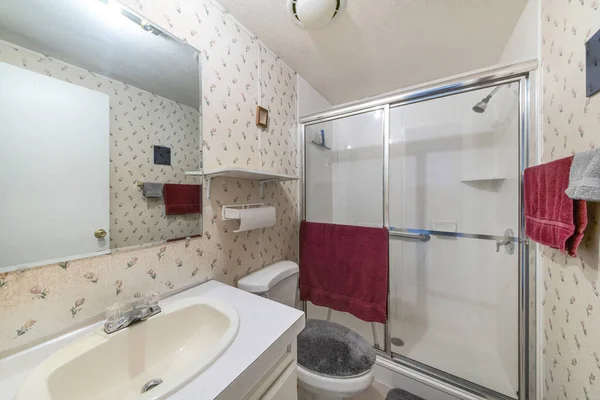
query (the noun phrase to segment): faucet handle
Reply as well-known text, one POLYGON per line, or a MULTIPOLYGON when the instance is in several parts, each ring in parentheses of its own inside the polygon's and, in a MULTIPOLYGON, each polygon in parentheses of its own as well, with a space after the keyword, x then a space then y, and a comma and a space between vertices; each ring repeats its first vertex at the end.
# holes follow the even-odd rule
POLYGON ((135 300, 131 303, 131 307, 135 310, 136 309, 144 308, 146 306, 147 302, 147 300, 145 296, 140 298, 134 299, 135 300))
POLYGON ((110 306, 108 306, 105 312, 106 319, 108 324, 113 324, 119 321, 123 316, 124 309, 125 307, 123 303, 115 303, 110 306))

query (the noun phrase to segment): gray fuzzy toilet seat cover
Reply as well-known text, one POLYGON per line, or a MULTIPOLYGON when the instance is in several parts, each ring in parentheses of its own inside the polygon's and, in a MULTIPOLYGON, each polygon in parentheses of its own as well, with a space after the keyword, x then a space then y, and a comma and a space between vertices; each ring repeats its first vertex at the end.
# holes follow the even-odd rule
POLYGON ((357 333, 346 327, 329 321, 313 319, 307 319, 305 328, 298 336, 298 364, 304 368, 319 374, 334 377, 350 377, 364 374, 370 370, 374 364, 376 357, 375 352, 371 345, 357 333))

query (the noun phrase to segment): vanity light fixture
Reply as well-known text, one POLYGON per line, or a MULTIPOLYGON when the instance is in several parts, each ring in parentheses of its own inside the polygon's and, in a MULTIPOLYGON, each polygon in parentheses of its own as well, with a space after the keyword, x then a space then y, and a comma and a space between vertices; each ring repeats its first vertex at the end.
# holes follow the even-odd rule
POLYGON ((345 6, 346 0, 288 0, 288 12, 295 24, 304 29, 315 29, 324 27, 330 23, 335 17, 339 16, 345 6))
POLYGON ((140 25, 142 28, 144 30, 148 32, 152 32, 154 31, 154 27, 147 21, 145 20, 141 20, 140 25))
POLYGON ((117 26, 120 17, 124 17, 131 21, 145 31, 158 36, 164 36, 168 38, 168 36, 164 35, 160 30, 155 28, 150 22, 142 18, 133 12, 123 7, 115 0, 99 0, 104 6, 101 12, 106 22, 112 26, 117 26))

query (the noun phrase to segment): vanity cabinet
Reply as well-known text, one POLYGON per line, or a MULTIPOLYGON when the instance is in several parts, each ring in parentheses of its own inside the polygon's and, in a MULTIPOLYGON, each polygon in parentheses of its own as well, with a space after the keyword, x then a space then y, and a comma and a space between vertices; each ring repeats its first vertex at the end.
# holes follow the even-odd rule
POLYGON ((274 370, 264 377, 262 381, 257 385, 249 395, 244 398, 246 400, 282 400, 297 399, 297 365, 295 360, 289 359, 282 362, 275 366, 274 370))
POLYGON ((220 400, 242 399, 247 400, 297 400, 297 361, 296 332, 288 332, 281 337, 230 385, 216 398, 220 400))
MULTIPOLYGON (((232 308, 225 314, 237 313, 240 322, 235 327, 237 334, 226 350, 202 372, 187 383, 185 377, 178 373, 165 378, 162 387, 173 386, 175 391, 162 398, 173 400, 297 400, 297 336, 305 326, 304 314, 300 311, 232 287, 215 281, 211 281, 192 287, 161 301, 162 313, 138 324, 136 341, 140 342, 146 333, 160 331, 161 323, 157 323, 161 318, 185 309, 186 304, 212 304, 216 306, 221 302, 220 310, 226 310, 225 305, 232 308)), ((9 357, 0 360, 0 400, 14 400, 23 384, 34 389, 44 390, 48 384, 30 384, 26 382, 33 373, 42 374, 42 380, 46 370, 37 368, 66 347, 79 341, 79 351, 86 342, 92 346, 102 339, 102 321, 9 357)), ((129 387, 127 360, 140 358, 131 357, 140 347, 131 345, 129 356, 117 360, 112 358, 105 364, 125 373, 109 375, 123 379, 123 386, 111 386, 116 390, 122 387, 129 387)), ((92 393, 96 390, 107 391, 106 381, 95 379, 108 372, 95 365, 84 373, 88 377, 82 390, 92 393)), ((66 385, 76 382, 74 389, 80 390, 78 370, 71 369, 64 373, 66 385)), ((199 361, 210 356, 206 351, 187 345, 185 354, 198 354, 199 361)), ((210 324, 209 318, 198 314, 195 319, 215 328, 220 324, 210 324)), ((49 395, 25 397, 31 399, 55 398, 49 395)), ((140 388, 139 381, 131 382, 131 387, 140 388)), ((126 333, 122 331, 114 334, 113 339, 126 333)), ((55 386, 63 393, 66 386, 55 386)), ((64 356, 69 357, 73 353, 66 351, 64 356)), ((130 332, 126 335, 131 339, 134 333, 130 332)), ((180 348, 171 343, 171 348, 180 348)), ((213 331, 213 335, 219 335, 218 331, 213 331)))

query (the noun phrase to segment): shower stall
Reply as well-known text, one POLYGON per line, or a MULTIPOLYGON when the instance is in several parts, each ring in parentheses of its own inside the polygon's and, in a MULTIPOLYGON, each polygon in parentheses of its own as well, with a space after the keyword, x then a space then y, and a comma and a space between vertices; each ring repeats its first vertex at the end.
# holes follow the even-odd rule
MULTIPOLYGON (((461 393, 487 399, 532 399, 530 386, 534 380, 534 352, 529 350, 534 340, 533 271, 529 256, 529 245, 524 235, 521 185, 523 169, 528 166, 529 144, 535 144, 529 133, 530 72, 536 68, 536 62, 527 62, 468 75, 441 83, 345 106, 301 118, 303 150, 302 210, 305 221, 389 228, 389 268, 388 319, 385 325, 368 323, 342 312, 329 313, 329 318, 358 332, 375 346, 380 356, 431 386, 451 388, 450 392, 460 398, 461 393)), ((309 303, 305 305, 308 318, 327 318, 328 310, 309 303)))

